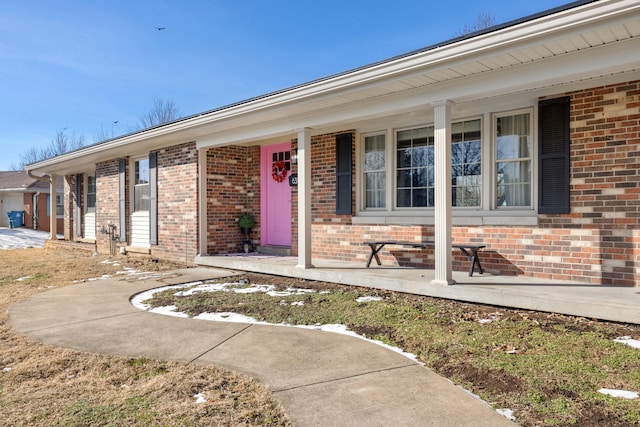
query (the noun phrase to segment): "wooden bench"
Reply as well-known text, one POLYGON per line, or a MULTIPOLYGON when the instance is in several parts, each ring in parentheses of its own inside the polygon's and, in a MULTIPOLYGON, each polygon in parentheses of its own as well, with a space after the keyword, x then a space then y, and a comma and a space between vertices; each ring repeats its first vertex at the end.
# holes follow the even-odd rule
MULTIPOLYGON (((382 265, 378 255, 378 253, 387 245, 392 245, 409 247, 423 249, 435 247, 435 242, 414 242, 392 241, 368 241, 363 243, 370 247, 371 251, 367 261, 366 267, 369 268, 372 260, 375 258, 378 265, 382 265)), ((478 251, 486 247, 486 245, 460 244, 452 244, 451 246, 458 249, 468 258, 471 263, 469 271, 469 276, 473 275, 476 265, 481 275, 484 271, 479 260, 478 251)))

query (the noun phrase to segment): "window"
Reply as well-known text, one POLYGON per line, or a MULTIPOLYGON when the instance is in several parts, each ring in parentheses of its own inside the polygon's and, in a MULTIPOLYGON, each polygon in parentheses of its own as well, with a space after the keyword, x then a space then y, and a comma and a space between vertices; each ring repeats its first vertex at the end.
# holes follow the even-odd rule
POLYGON ((482 184, 481 165, 481 119, 466 121, 452 124, 452 202, 453 206, 462 207, 479 207, 481 203, 481 188, 482 184))
POLYGON ((531 136, 530 113, 524 113, 515 115, 496 117, 496 208, 509 207, 531 207, 531 136))
POLYGON ((380 135, 366 136, 364 144, 364 176, 365 198, 365 208, 369 209, 374 208, 386 208, 386 149, 385 134, 380 135))
MULTIPOLYGON (((525 216, 524 210, 533 210, 533 204, 537 199, 533 193, 540 186, 532 181, 537 176, 533 168, 537 147, 532 145, 537 132, 533 125, 534 113, 531 108, 496 114, 484 113, 484 117, 492 122, 493 136, 487 137, 483 131, 491 126, 480 117, 455 121, 451 125, 451 203, 460 217, 471 216, 484 215, 487 210, 504 211, 491 216, 502 218, 506 209, 522 211, 512 215, 525 216)), ((363 211, 373 212, 378 211, 392 212, 400 218, 406 211, 434 208, 435 199, 435 126, 421 126, 413 128, 394 130, 395 141, 389 143, 389 132, 378 132, 363 135, 360 153, 362 162, 360 201, 363 211)))
POLYGON ((149 211, 150 201, 149 178, 149 159, 147 158, 135 161, 135 175, 134 198, 134 212, 143 211, 149 211))
POLYGON ((86 207, 86 213, 95 213, 96 207, 96 181, 95 176, 87 176, 87 184, 86 207))
POLYGON ((62 194, 56 194, 56 216, 59 217, 63 217, 64 215, 64 195, 62 194))
POLYGON ((432 126, 416 129, 405 130, 397 132, 396 153, 396 205, 401 208, 410 207, 432 207, 434 203, 434 129, 432 126))
MULTIPOLYGON (((413 207, 434 207, 435 184, 434 171, 435 165, 434 126, 415 129, 397 131, 396 156, 396 204, 398 208, 413 207)), ((481 171, 481 119, 452 123, 452 205, 458 207, 479 207, 481 203, 482 176, 481 171)))

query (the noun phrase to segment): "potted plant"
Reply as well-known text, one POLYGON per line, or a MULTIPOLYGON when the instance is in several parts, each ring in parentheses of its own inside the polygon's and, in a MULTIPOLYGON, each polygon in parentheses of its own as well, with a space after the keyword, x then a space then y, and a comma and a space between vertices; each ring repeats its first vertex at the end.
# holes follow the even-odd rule
POLYGON ((253 216, 247 213, 243 213, 238 219, 238 224, 241 229, 243 234, 248 235, 250 232, 255 222, 253 216))

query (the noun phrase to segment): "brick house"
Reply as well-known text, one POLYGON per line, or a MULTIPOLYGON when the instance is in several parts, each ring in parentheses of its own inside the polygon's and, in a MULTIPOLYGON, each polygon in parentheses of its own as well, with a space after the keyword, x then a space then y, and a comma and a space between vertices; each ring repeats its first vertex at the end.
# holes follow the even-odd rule
POLYGON ((103 142, 28 166, 33 173, 62 175, 65 186, 64 239, 95 242, 99 252, 108 251, 110 223, 121 251, 192 263, 204 256, 242 252, 246 239, 236 222, 242 212, 251 213, 257 222, 248 237, 256 250, 295 254, 300 268, 312 268, 312 258, 362 262, 369 254, 363 240, 435 240, 435 251, 395 250, 386 256, 386 263, 435 268, 435 283, 451 284, 451 270, 467 270, 467 262, 451 251, 450 242, 481 242, 487 245, 482 258, 485 269, 494 273, 640 287, 640 37, 640 3, 629 0, 576 1, 577 2, 376 63, 103 142))
POLYGON ((64 189, 62 185, 57 185, 54 198, 50 197, 50 187, 48 178, 44 180, 32 178, 24 171, 0 171, 0 227, 10 227, 8 212, 23 211, 23 225, 29 228, 50 232, 51 218, 55 219, 58 228, 63 227, 63 195, 64 189), (52 208, 54 213, 51 217, 52 208))

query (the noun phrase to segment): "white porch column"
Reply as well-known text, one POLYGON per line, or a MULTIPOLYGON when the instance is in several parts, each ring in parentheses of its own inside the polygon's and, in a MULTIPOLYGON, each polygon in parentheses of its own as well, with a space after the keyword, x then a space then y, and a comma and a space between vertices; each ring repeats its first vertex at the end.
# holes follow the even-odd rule
POLYGON ((208 231, 207 208, 207 148, 198 148, 198 238, 198 253, 200 256, 204 256, 208 254, 208 231))
POLYGON ((311 224, 312 220, 311 209, 311 142, 310 129, 306 128, 298 130, 297 152, 298 158, 298 260, 297 268, 313 268, 311 256, 312 251, 311 238, 311 224))
POLYGON ((50 240, 57 240, 57 219, 56 206, 57 184, 57 177, 53 173, 50 177, 50 194, 49 201, 50 223, 50 240))
POLYGON ((435 278, 431 283, 441 285, 450 285, 455 283, 452 278, 451 222, 452 202, 451 167, 451 105, 452 101, 440 101, 433 104, 434 108, 435 172, 435 225, 435 278))

